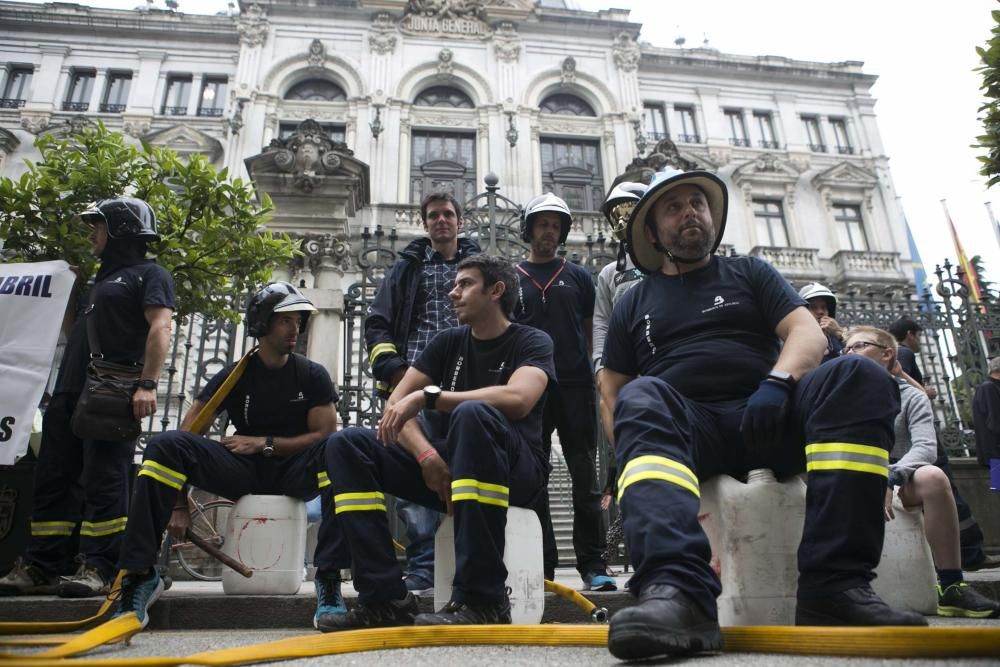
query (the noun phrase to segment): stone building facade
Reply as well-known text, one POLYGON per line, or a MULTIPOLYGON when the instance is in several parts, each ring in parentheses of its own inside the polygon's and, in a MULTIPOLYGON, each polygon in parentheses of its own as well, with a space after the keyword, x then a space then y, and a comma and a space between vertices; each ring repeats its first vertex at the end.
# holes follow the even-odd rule
POLYGON ((343 293, 360 275, 354 257, 364 229, 395 229, 401 242, 422 233, 416 204, 424 192, 449 188, 463 201, 484 190, 485 176, 495 173, 502 194, 519 203, 549 189, 564 197, 577 214, 568 249, 586 256, 585 239, 608 233, 596 209, 617 176, 670 157, 718 172, 731 188, 731 209, 723 250, 766 257, 796 284, 818 279, 839 287, 851 283, 906 283, 912 275, 904 221, 896 198, 870 95, 875 78, 857 62, 815 63, 770 56, 735 56, 707 48, 658 48, 637 40, 641 28, 625 10, 579 11, 556 0, 240 0, 238 15, 202 16, 150 9, 108 10, 63 3, 36 5, 0 0, 0 174, 14 176, 34 156, 34 136, 97 118, 136 139, 188 153, 206 153, 216 165, 251 178, 276 201, 272 228, 302 235, 309 255, 286 275, 317 291, 331 336, 311 336, 310 351, 336 359, 343 293))

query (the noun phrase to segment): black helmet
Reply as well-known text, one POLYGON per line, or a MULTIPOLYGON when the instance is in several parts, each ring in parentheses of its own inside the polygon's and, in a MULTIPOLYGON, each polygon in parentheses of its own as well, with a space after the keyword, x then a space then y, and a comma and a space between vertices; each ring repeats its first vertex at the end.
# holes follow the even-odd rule
POLYGON ((300 332, 305 328, 310 313, 318 311, 311 302, 295 287, 288 282, 278 281, 268 284, 251 297, 248 304, 246 315, 246 325, 248 335, 255 338, 260 338, 268 334, 269 322, 272 314, 281 312, 304 311, 304 316, 301 323, 300 332))
POLYGON ((158 240, 157 224, 155 215, 149 204, 141 199, 123 197, 103 200, 97 202, 79 215, 86 222, 91 225, 102 223, 107 225, 109 239, 123 239, 134 238, 148 240, 158 240))
POLYGON ((559 216, 561 227, 559 243, 564 245, 570 232, 572 220, 570 211, 564 200, 551 193, 546 193, 531 200, 526 206, 522 214, 521 223, 521 236, 523 241, 530 243, 534 218, 538 214, 545 212, 555 213, 559 216))

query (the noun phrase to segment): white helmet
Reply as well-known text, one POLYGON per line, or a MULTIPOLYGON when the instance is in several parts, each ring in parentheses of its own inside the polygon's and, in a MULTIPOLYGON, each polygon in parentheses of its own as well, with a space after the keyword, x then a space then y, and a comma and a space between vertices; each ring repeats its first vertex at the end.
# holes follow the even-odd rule
POLYGON ((799 296, 808 302, 814 298, 826 298, 828 311, 830 317, 835 318, 837 299, 833 292, 827 287, 817 282, 804 285, 799 291, 799 296))
POLYGON ((522 224, 521 237, 524 242, 531 243, 531 227, 535 216, 540 213, 547 212, 554 212, 559 215, 561 223, 560 244, 565 243, 569 233, 572 221, 570 210, 564 200, 550 192, 534 198, 526 204, 522 217, 522 224))

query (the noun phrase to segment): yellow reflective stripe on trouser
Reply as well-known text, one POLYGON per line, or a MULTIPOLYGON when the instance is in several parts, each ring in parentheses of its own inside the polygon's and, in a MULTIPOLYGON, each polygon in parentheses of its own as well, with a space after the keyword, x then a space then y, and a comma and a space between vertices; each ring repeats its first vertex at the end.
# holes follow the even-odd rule
POLYGON ((632 459, 627 463, 618 479, 618 500, 620 501, 625 490, 633 483, 646 480, 658 480, 674 484, 689 491, 700 498, 700 489, 697 476, 685 465, 665 457, 653 455, 645 455, 632 459))
POLYGON ((501 485, 482 482, 474 479, 461 479, 452 481, 452 502, 465 501, 474 501, 484 504, 505 507, 509 507, 509 488, 501 485))
POLYGON ((806 446, 807 471, 836 471, 843 470, 875 474, 888 477, 889 456, 887 451, 880 447, 847 443, 821 443, 806 446))
POLYGON ((350 511, 386 511, 384 499, 384 494, 380 492, 352 492, 334 495, 335 513, 338 514, 350 511))
POLYGON ((81 525, 80 536, 100 537, 119 532, 123 532, 126 528, 127 521, 127 517, 121 517, 101 522, 93 522, 83 521, 81 525))
POLYGON ((392 343, 380 343, 372 347, 369 357, 369 366, 373 365, 376 358, 381 355, 386 353, 397 354, 397 347, 392 343))
POLYGON ((31 529, 31 534, 34 537, 47 536, 71 536, 76 525, 75 522, 67 521, 32 521, 30 525, 31 529))
POLYGON ((148 476, 166 485, 176 489, 181 490, 187 480, 187 476, 152 460, 144 461, 137 476, 148 476))
POLYGON ((327 472, 323 471, 317 473, 317 480, 318 488, 321 489, 331 484, 327 472))

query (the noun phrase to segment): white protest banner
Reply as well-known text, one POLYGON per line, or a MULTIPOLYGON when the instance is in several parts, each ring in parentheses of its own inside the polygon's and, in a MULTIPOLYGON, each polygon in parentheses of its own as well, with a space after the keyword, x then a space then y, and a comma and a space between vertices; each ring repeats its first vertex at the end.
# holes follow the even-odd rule
POLYGON ((0 465, 12 465, 26 452, 31 434, 33 418, 48 379, 65 309, 76 278, 65 261, 0 264, 0 465))

